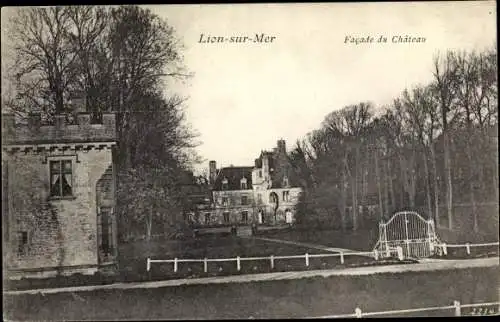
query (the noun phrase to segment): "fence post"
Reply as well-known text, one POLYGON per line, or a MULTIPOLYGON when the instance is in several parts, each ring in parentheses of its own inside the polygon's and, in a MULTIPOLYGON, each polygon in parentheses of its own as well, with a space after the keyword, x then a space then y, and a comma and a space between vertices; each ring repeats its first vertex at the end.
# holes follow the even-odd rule
POLYGON ((340 255, 341 264, 344 264, 344 254, 341 250, 340 255))
POLYGON ((241 269, 240 261, 240 257, 238 255, 236 259, 237 263, 237 270, 240 271, 241 269))
POLYGON ((375 249, 374 252, 374 256, 375 260, 378 260, 379 258, 379 254, 377 249, 375 249))
POLYGON ((208 269, 208 267, 207 258, 204 258, 204 272, 207 273, 208 269))
POLYGON ((306 266, 309 266, 309 254, 307 253, 305 253, 305 262, 306 266))
POLYGON ((148 256, 147 261, 147 271, 150 271, 151 265, 150 259, 148 256))
POLYGON ((403 248, 401 246, 397 246, 398 259, 402 261, 403 259, 404 261, 404 257, 403 248))
POLYGON ((466 243, 466 246, 467 254, 470 255, 470 243, 466 243))
POLYGON ((446 255, 447 255, 447 247, 446 243, 444 243, 442 244, 443 250, 443 254, 446 255))
POLYGON ((360 308, 358 306, 355 310, 355 314, 356 318, 362 318, 362 312, 360 308))
POLYGON ((270 258, 271 269, 274 269, 274 255, 271 255, 270 258))
POLYGON ((178 270, 178 260, 176 257, 174 260, 174 272, 177 272, 178 270))
POLYGON ((460 302, 458 301, 454 301, 455 312, 455 316, 461 316, 461 309, 460 302))

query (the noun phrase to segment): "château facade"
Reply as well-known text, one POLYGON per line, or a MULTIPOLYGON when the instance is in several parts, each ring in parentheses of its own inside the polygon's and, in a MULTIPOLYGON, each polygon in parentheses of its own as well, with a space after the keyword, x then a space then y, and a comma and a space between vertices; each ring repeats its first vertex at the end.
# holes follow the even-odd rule
POLYGON ((206 213, 204 223, 209 224, 221 224, 225 225, 242 224, 255 224, 272 225, 286 223, 293 223, 300 194, 302 190, 295 182, 288 159, 286 149, 286 144, 284 140, 279 140, 272 152, 262 151, 260 155, 255 161, 254 166, 228 167, 217 169, 215 160, 209 162, 209 179, 213 187, 213 210, 206 213))

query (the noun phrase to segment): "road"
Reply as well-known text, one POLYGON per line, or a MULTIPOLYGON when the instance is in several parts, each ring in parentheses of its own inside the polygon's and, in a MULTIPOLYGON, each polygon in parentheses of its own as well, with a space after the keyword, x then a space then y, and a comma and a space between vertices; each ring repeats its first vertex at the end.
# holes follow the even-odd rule
POLYGON ((4 295, 37 294, 49 294, 69 292, 82 292, 99 290, 120 289, 143 289, 168 287, 184 285, 203 284, 238 283, 277 280, 290 280, 311 277, 348 276, 377 274, 431 271, 499 266, 499 257, 493 257, 491 258, 485 258, 465 260, 429 260, 425 263, 362 267, 322 270, 285 272, 239 275, 190 279, 181 279, 160 281, 127 283, 119 283, 107 285, 86 286, 27 290, 17 291, 4 291, 4 295))

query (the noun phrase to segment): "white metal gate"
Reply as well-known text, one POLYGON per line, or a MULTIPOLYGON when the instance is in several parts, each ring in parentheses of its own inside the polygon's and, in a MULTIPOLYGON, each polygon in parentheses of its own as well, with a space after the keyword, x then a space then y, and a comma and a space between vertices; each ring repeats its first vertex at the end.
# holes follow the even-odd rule
POLYGON ((388 257, 392 255, 397 247, 401 247, 405 258, 423 258, 433 256, 436 250, 435 246, 440 243, 437 237, 433 220, 426 220, 416 212, 412 211, 403 211, 395 214, 390 220, 385 223, 381 222, 379 225, 379 240, 374 248, 381 254, 381 257, 388 257))

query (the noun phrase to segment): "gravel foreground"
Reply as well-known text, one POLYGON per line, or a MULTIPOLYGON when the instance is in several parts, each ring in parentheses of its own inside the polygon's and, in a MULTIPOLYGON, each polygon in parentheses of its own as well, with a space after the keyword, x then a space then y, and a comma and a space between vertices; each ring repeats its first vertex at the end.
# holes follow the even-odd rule
MULTIPOLYGON (((180 285, 175 287, 95 289, 84 292, 66 292, 51 294, 4 294, 4 320, 103 320, 126 319, 144 320, 149 319, 210 319, 285 318, 308 317, 353 313, 356 307, 360 307, 365 312, 451 305, 455 299, 464 304, 498 301, 498 265, 490 267, 475 267, 463 269, 432 270, 345 276, 314 277, 263 281, 259 282, 210 284, 206 285, 180 285)), ((412 316, 451 316, 454 312, 423 312, 412 316)))

